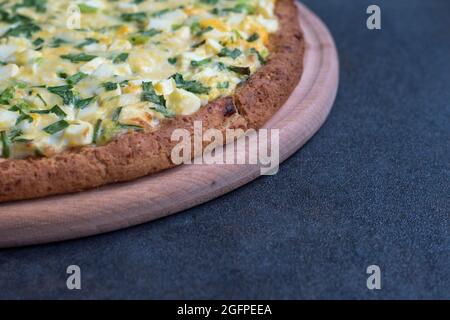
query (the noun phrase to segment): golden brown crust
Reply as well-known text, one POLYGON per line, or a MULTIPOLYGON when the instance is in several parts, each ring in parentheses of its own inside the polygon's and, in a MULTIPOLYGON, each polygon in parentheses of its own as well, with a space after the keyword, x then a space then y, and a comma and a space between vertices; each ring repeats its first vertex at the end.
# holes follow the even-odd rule
POLYGON ((237 89, 234 97, 234 101, 239 111, 248 121, 249 127, 254 128, 259 128, 266 123, 271 116, 282 106, 298 83, 302 73, 303 63, 304 45, 303 36, 298 21, 298 11, 293 1, 289 0, 277 0, 276 12, 280 22, 280 29, 278 33, 271 37, 271 52, 273 52, 269 61, 263 68, 256 73, 241 87, 237 89))
POLYGON ((159 130, 152 132, 131 133, 120 136, 103 147, 89 147, 61 153, 49 158, 33 158, 22 160, 9 160, 0 162, 0 202, 38 197, 84 190, 115 182, 131 180, 175 166, 170 159, 171 151, 177 143, 170 140, 174 129, 188 129, 192 136, 194 121, 202 121, 203 129, 215 128, 223 131, 227 128, 259 128, 282 106, 299 81, 302 71, 304 44, 298 21, 297 9, 293 0, 277 0, 276 10, 280 23, 280 31, 271 37, 271 55, 269 61, 243 85, 237 89, 234 96, 222 98, 210 103, 195 114, 165 121, 159 130))

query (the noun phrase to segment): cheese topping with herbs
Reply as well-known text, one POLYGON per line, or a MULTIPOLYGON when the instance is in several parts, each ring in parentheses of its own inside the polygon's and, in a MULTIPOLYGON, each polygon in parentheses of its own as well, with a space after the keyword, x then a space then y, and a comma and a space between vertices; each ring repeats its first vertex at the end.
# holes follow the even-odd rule
POLYGON ((23 158, 31 155, 50 156, 71 147, 90 145, 102 145, 117 135, 132 130, 156 129, 164 119, 180 115, 190 115, 214 99, 232 94, 237 84, 244 81, 263 64, 268 55, 267 47, 269 35, 278 30, 278 22, 274 13, 275 0, 87 0, 83 1, 53 0, 0 1, 0 158, 23 158))

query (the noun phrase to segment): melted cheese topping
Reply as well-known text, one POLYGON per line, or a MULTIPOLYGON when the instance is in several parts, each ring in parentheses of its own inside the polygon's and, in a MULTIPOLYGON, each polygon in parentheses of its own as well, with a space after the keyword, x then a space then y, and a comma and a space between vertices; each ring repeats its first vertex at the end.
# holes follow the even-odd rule
POLYGON ((0 156, 4 158, 19 158, 32 155, 49 156, 71 147, 103 144, 119 134, 133 130, 156 130, 164 119, 176 116, 193 114, 210 101, 233 93, 237 84, 244 81, 262 65, 269 53, 267 47, 269 35, 277 30, 278 22, 274 13, 275 0, 57 0, 19 0, 0 3, 0 156))

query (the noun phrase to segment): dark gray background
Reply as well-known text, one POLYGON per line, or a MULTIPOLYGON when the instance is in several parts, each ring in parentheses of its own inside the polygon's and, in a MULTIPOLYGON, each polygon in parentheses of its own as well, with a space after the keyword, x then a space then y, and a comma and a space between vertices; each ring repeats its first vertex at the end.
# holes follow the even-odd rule
POLYGON ((306 0, 307 4, 327 23, 337 42, 341 65, 340 90, 333 110, 326 124, 308 144, 282 165, 278 175, 262 178, 225 196, 191 210, 148 224, 104 235, 69 242, 0 251, 0 298, 296 298, 450 298, 450 205, 449 201, 450 117, 450 0, 399 0, 373 1, 349 0, 306 0), (76 292, 65 290, 65 268, 71 264, 81 265, 83 290, 76 292), (366 9, 369 4, 378 4, 382 7, 383 22, 381 31, 370 31, 365 28, 366 9), (372 292, 366 288, 366 266, 378 264, 382 271, 382 291, 372 292))

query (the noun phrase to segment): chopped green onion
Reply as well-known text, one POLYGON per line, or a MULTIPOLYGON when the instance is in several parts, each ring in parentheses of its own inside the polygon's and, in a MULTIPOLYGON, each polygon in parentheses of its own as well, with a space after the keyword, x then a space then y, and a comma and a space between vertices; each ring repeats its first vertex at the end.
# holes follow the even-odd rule
POLYGON ((102 121, 101 119, 98 119, 95 124, 94 128, 93 137, 93 143, 96 144, 99 136, 100 136, 100 133, 102 121))
POLYGON ((64 120, 60 120, 44 128, 43 131, 51 135, 52 135, 61 131, 65 129, 69 126, 69 124, 68 122, 64 120))
POLYGON ((1 131, 0 134, 0 139, 2 143, 2 157, 6 159, 10 157, 10 148, 11 142, 6 132, 5 131, 1 131))

